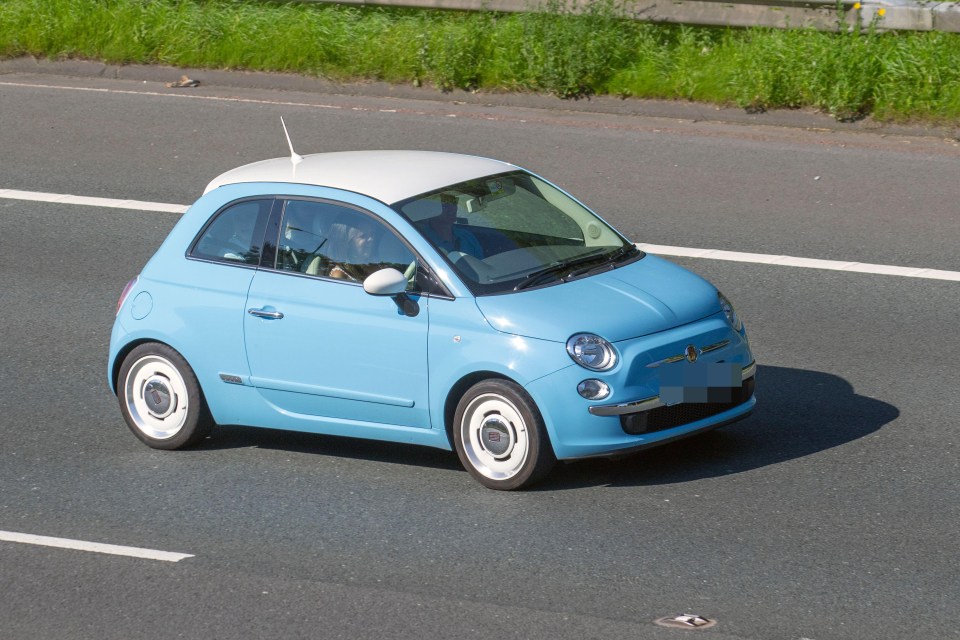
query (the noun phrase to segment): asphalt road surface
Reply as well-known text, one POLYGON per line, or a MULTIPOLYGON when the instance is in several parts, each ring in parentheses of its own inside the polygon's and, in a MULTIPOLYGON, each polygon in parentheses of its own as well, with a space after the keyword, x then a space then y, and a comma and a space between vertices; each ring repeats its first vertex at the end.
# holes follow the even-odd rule
MULTIPOLYGON (((107 343, 117 297, 176 222, 176 214, 0 198, 0 531, 190 554, 178 563, 0 540, 0 639, 43 638, 613 638, 888 639, 957 637, 960 582, 958 458, 960 282, 686 258, 675 260, 710 279, 735 302, 748 327, 758 363, 758 409, 748 421, 623 460, 563 464, 535 490, 510 494, 485 490, 461 469, 454 454, 430 449, 246 428, 221 428, 201 446, 181 452, 151 451, 128 433, 105 380, 107 343), (718 623, 705 631, 661 628, 653 620, 683 613, 700 614, 718 623)), ((638 242, 960 271, 959 147, 944 138, 830 131, 390 98, 204 86, 175 93, 158 83, 9 74, 0 76, 0 188, 189 205, 212 177, 239 164, 287 154, 278 116, 284 115, 299 153, 368 148, 436 149, 492 156, 532 168, 572 191, 638 242)))

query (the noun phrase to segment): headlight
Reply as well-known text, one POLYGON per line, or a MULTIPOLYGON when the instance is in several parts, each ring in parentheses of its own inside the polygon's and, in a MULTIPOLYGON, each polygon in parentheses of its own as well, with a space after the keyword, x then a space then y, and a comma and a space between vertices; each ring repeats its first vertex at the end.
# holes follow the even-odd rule
POLYGON ((718 291, 718 296, 721 307, 729 323, 734 330, 738 332, 742 330, 743 325, 732 304, 723 294, 718 291))
POLYGON ((612 344, 603 338, 593 334, 580 333, 573 336, 568 340, 566 346, 568 354, 578 364, 588 369, 596 371, 604 371, 613 368, 617 363, 617 353, 612 344))

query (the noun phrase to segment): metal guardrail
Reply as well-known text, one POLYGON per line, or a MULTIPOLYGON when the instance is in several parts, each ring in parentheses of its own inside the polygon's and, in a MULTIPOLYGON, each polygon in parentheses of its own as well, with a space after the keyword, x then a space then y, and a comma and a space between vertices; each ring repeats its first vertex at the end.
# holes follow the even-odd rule
MULTIPOLYGON (((813 28, 826 31, 835 31, 840 26, 836 0, 628 0, 624 7, 628 14, 639 20, 658 22, 740 27, 759 26, 782 28, 813 28)), ((859 22, 865 28, 875 21, 877 30, 895 30, 960 32, 960 0, 945 2, 917 0, 867 0, 857 4, 852 0, 841 0, 844 11, 843 25, 848 28, 859 22)), ((307 2, 328 2, 347 4, 457 10, 487 10, 503 12, 522 12, 536 9, 537 3, 529 0, 300 0, 307 2)))

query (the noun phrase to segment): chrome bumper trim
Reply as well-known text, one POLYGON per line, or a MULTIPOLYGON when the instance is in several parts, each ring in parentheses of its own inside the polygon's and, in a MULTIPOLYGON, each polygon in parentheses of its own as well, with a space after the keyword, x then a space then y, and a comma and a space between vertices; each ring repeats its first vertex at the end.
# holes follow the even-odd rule
MULTIPOLYGON (((588 410, 591 414, 599 416, 617 416, 648 411, 666 405, 661 401, 659 396, 650 397, 650 398, 614 405, 597 405, 588 407, 588 410)), ((754 361, 742 369, 742 382, 754 376, 756 372, 756 362, 754 361)))

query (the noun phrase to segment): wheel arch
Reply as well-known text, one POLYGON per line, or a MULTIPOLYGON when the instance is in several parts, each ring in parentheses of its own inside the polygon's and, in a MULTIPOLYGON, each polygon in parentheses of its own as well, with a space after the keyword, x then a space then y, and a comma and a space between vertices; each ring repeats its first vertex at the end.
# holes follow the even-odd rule
POLYGON ((454 418, 459 401, 467 390, 474 385, 484 380, 495 379, 506 380, 518 384, 516 380, 495 371, 483 370, 469 373, 458 380, 447 393, 443 413, 444 427, 451 449, 454 449, 453 429, 454 418))
MULTIPOLYGON (((118 381, 120 370, 126 357, 136 348, 141 345, 149 343, 161 344, 177 352, 189 365, 190 363, 180 351, 170 344, 162 340, 146 337, 133 340, 119 349, 111 365, 110 386, 115 396, 118 391, 118 381)), ((200 384, 198 378, 198 385, 200 384)))

